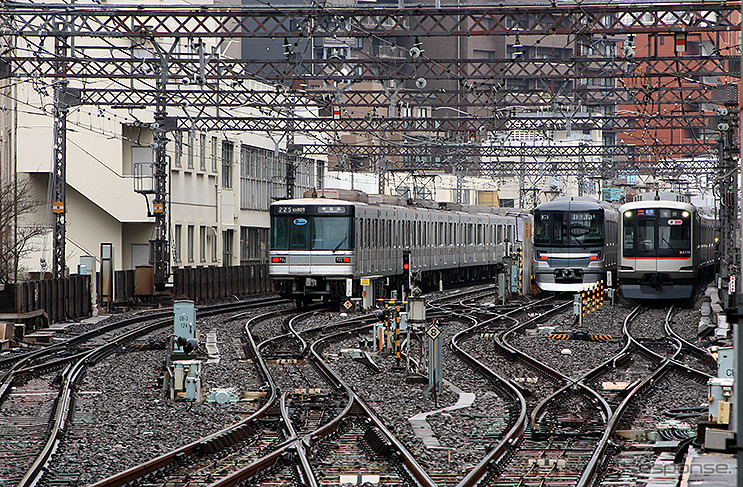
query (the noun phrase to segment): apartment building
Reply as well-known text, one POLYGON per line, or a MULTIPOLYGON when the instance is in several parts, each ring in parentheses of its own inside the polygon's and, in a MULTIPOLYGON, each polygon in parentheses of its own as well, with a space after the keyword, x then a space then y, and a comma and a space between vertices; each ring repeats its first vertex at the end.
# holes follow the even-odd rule
MULTIPOLYGON (((266 255, 269 223, 268 206, 274 199, 286 196, 286 156, 282 139, 268 134, 231 132, 174 131, 168 133, 169 182, 168 203, 171 266, 228 265, 262 261, 266 255)), ((146 165, 154 160, 152 121, 154 117, 151 110, 122 110, 82 105, 71 108, 67 118, 67 165, 66 264, 71 273, 75 271, 81 255, 99 256, 101 243, 113 243, 115 269, 128 269, 150 262, 149 242, 154 236, 151 196, 139 194, 134 190, 153 183, 144 170, 144 177, 135 177, 137 165, 146 165)), ((41 225, 48 229, 44 237, 35 242, 20 264, 21 277, 50 271, 52 258, 51 226, 52 222, 50 181, 52 176, 53 118, 50 113, 51 100, 45 90, 39 90, 30 83, 17 83, 0 91, 8 113, 0 114, 3 121, 0 152, 4 179, 16 173, 20 181, 30 181, 30 194, 37 203, 37 211, 24 217, 18 225, 41 225)), ((300 195, 303 190, 317 186, 318 173, 321 181, 325 163, 321 160, 301 158, 296 161, 295 191, 300 195)))

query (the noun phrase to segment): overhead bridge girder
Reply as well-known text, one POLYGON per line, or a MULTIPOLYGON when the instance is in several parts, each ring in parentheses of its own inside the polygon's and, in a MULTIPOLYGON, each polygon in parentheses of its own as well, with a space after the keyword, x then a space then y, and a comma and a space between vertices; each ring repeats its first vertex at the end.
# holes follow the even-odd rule
MULTIPOLYGON (((710 86, 666 86, 661 90, 647 85, 614 87, 579 86, 572 90, 571 97, 542 89, 521 89, 516 92, 510 92, 506 89, 494 90, 492 86, 480 85, 472 88, 464 97, 460 92, 434 89, 402 89, 397 96, 397 102, 402 105, 409 104, 414 106, 423 102, 436 106, 455 106, 462 108, 506 107, 516 105, 524 107, 548 107, 579 100, 586 105, 604 105, 608 103, 629 104, 668 104, 713 103, 710 86)), ((165 104, 170 107, 234 107, 259 106, 275 110, 286 108, 287 98, 285 93, 275 89, 265 90, 244 88, 241 83, 229 83, 221 86, 213 86, 208 90, 183 88, 165 93, 165 104)), ((328 89, 317 89, 297 97, 295 106, 311 109, 328 109, 334 105, 349 110, 355 108, 373 108, 381 111, 389 108, 389 94, 380 89, 358 89, 344 91, 339 100, 337 91, 328 89)), ((116 88, 93 88, 87 87, 83 90, 85 103, 89 105, 105 105, 126 108, 140 108, 154 105, 158 95, 154 88, 133 90, 116 88)), ((504 116, 515 112, 515 109, 498 109, 504 116)))
POLYGON ((58 35, 82 37, 92 35, 111 38, 133 37, 148 38, 255 38, 346 37, 369 37, 425 36, 432 37, 514 35, 547 35, 572 34, 624 35, 635 32, 706 32, 739 30, 739 2, 697 2, 636 5, 632 3, 571 4, 471 6, 467 5, 417 6, 358 8, 323 6, 281 8, 232 5, 168 6, 117 6, 114 10, 108 6, 86 5, 84 9, 57 4, 14 4, 0 8, 0 34, 45 36, 58 35))
MULTIPOLYGON (((275 117, 242 117, 236 116, 226 119, 222 116, 178 117, 178 129, 182 130, 285 131, 290 129, 302 132, 371 132, 380 135, 386 132, 403 133, 460 132, 473 135, 495 131, 525 130, 538 131, 564 130, 569 123, 573 129, 586 130, 632 130, 640 126, 647 129, 663 129, 678 128, 704 130, 708 128, 706 115, 695 113, 672 115, 630 113, 622 116, 607 117, 599 115, 569 117, 564 115, 550 114, 535 117, 485 118, 463 117, 451 118, 399 117, 364 117, 356 118, 343 116, 337 119, 331 117, 317 118, 275 117)), ((706 144, 710 142, 702 139, 690 141, 690 145, 706 144)))
MULTIPOLYGON (((199 57, 191 54, 172 58, 168 62, 168 80, 176 86, 191 82, 196 74, 201 75, 207 84, 221 81, 232 83, 257 79, 280 82, 320 79, 337 83, 366 81, 397 80, 414 82, 419 76, 429 81, 450 81, 464 80, 468 83, 467 90, 474 89, 476 83, 484 83, 488 88, 512 80, 516 81, 538 78, 555 82, 572 81, 577 88, 588 79, 623 79, 636 77, 641 85, 649 86, 659 79, 677 80, 692 86, 704 76, 727 74, 740 76, 740 56, 731 55, 658 57, 625 59, 620 56, 601 58, 579 56, 561 60, 521 59, 426 59, 413 61, 408 57, 397 59, 386 59, 382 57, 331 59, 304 58, 285 60, 213 58, 200 67, 199 57)), ((106 79, 133 79, 155 83, 159 78, 160 59, 154 57, 138 58, 126 55, 124 48, 118 48, 120 57, 112 57, 109 48, 102 53, 97 45, 87 46, 80 40, 76 47, 88 51, 85 57, 66 57, 67 70, 63 76, 83 80, 106 79)), ((56 58, 43 52, 38 55, 15 55, 9 57, 11 71, 15 77, 51 77, 58 76, 54 68, 56 58)))

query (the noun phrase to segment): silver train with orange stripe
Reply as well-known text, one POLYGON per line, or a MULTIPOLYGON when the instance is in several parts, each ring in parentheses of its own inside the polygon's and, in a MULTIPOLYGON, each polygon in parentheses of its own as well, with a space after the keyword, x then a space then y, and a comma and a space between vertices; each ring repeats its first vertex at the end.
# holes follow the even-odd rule
POLYGON ((618 281, 624 297, 635 299, 686 299, 691 297, 696 283, 711 275, 714 269, 716 253, 714 220, 704 215, 700 209, 689 203, 659 198, 675 198, 671 193, 662 195, 651 193, 642 196, 648 199, 625 204, 620 207, 621 221, 621 253, 618 271, 618 281))
MULTIPOLYGON (((532 222, 531 215, 519 210, 426 201, 409 202, 402 198, 386 195, 368 195, 358 191, 326 189, 305 193, 304 198, 278 201, 271 204, 271 240, 269 256, 269 275, 279 292, 303 305, 319 298, 330 300, 363 296, 362 286, 374 286, 374 296, 389 296, 389 291, 407 284, 408 271, 403 268, 403 255, 409 251, 410 268, 422 286, 435 288, 441 283, 466 282, 492 278, 507 255, 528 265, 531 261, 530 242, 532 222)), ((519 274, 522 279, 521 289, 529 290, 530 269, 526 268, 519 274)))
POLYGON ((617 239, 619 226, 617 210, 609 203, 586 197, 562 197, 539 205, 534 209, 533 270, 537 286, 543 291, 566 292, 577 292, 592 284, 607 280, 607 272, 613 277, 618 262, 617 239))

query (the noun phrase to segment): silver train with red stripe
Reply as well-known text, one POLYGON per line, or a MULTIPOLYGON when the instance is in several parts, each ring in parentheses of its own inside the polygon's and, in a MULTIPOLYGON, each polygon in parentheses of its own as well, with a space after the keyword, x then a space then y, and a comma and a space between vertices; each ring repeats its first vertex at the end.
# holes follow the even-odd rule
POLYGON ((628 298, 647 300, 672 299, 687 299, 692 297, 695 285, 711 275, 716 261, 715 229, 714 220, 708 217, 697 207, 689 203, 660 198, 673 198, 673 194, 647 194, 645 200, 628 203, 620 206, 621 224, 620 228, 621 252, 617 278, 623 295, 628 298))
POLYGON ((586 197, 562 197, 539 205, 534 210, 533 269, 537 286, 543 291, 564 292, 576 292, 600 281, 606 282, 607 274, 613 279, 618 259, 617 240, 619 224, 617 211, 611 204, 586 197))

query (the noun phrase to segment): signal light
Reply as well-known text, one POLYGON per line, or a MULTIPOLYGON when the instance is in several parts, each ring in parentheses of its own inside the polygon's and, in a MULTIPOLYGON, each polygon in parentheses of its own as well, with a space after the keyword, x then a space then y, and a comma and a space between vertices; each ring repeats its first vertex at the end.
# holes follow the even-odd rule
POLYGON ((403 251, 403 256, 402 254, 403 260, 403 265, 402 263, 403 270, 407 271, 410 270, 410 251, 403 251))

